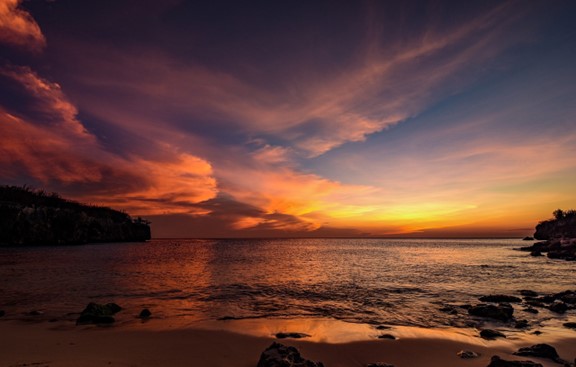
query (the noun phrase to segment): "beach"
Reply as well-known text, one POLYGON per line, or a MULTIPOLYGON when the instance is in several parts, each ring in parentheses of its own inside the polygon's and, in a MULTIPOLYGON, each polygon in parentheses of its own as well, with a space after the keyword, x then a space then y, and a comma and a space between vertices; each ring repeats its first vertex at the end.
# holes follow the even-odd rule
POLYGON ((323 362, 326 367, 358 367, 377 362, 389 363, 397 367, 420 366, 438 367, 443 366, 487 366, 492 356, 497 355, 507 360, 531 360, 546 366, 559 366, 552 361, 533 357, 519 357, 511 354, 519 348, 530 345, 534 342, 548 342, 555 347, 562 358, 572 361, 576 358, 576 331, 573 337, 558 336, 553 334, 503 340, 490 341, 457 332, 418 328, 392 331, 398 336, 398 340, 383 340, 375 339, 337 343, 288 339, 278 340, 271 336, 255 336, 244 333, 228 331, 225 324, 221 329, 193 328, 169 328, 158 330, 145 324, 123 327, 76 326, 68 322, 55 322, 27 323, 20 321, 0 321, 1 366, 18 367, 30 366, 41 367, 67 367, 78 366, 91 367, 112 366, 141 367, 164 366, 196 366, 201 367, 222 366, 248 367, 257 365, 261 352, 274 341, 297 347, 304 358, 323 362), (478 358, 462 360, 456 353, 461 350, 470 350, 480 354, 478 358))

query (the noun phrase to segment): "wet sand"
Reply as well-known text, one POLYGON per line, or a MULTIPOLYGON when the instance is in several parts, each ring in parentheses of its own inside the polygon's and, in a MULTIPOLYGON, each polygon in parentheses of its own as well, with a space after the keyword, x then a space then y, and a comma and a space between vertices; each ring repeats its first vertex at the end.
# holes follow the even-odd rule
POLYGON ((378 331, 366 325, 357 326, 339 322, 325 325, 323 329, 316 326, 301 330, 291 330, 285 329, 297 326, 272 320, 259 320, 257 324, 270 326, 257 328, 255 322, 224 322, 201 325, 186 328, 167 326, 160 330, 152 323, 105 327, 89 326, 75 326, 69 322, 42 323, 26 323, 15 320, 0 321, 0 366, 18 367, 127 366, 133 367, 170 366, 194 366, 198 367, 219 366, 255 367, 262 351, 274 341, 297 347, 305 358, 323 362, 326 367, 357 367, 376 362, 389 363, 399 367, 487 366, 493 354, 512 360, 532 360, 550 367, 560 365, 548 360, 528 357, 517 357, 511 354, 520 347, 528 346, 538 343, 548 343, 554 346, 562 358, 572 361, 576 358, 576 332, 572 335, 563 331, 559 335, 548 332, 539 336, 525 334, 521 337, 513 337, 503 340, 487 341, 475 336, 473 331, 441 330, 400 327, 378 331), (271 333, 281 329, 288 331, 296 331, 316 333, 313 337, 306 339, 275 339, 271 333), (327 334, 334 325, 337 329, 332 329, 334 335, 343 333, 339 326, 351 325, 351 338, 345 342, 338 342, 327 334), (462 349, 475 351, 480 354, 478 359, 462 360, 455 354, 462 349), (396 336, 397 340, 376 339, 377 334, 388 332, 396 336), (362 328, 370 333, 361 337, 362 328))

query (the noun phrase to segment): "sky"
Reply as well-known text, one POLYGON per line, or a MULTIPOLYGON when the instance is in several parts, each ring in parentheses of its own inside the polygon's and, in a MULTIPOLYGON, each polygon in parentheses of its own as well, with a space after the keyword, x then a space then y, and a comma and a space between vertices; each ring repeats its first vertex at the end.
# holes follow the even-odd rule
POLYGON ((109 206, 152 221, 152 237, 355 237, 370 236, 451 237, 510 237, 531 235, 537 222, 549 218, 555 209, 575 209, 576 201, 576 1, 294 1, 0 0, 0 184, 41 188, 81 202, 109 206))

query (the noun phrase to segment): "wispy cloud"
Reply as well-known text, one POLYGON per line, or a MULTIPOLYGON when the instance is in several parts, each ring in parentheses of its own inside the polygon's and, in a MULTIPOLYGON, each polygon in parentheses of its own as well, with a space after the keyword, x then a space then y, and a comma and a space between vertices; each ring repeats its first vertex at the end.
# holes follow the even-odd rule
POLYGON ((46 46, 46 41, 39 26, 29 13, 19 7, 21 0, 0 0, 0 42, 12 45, 35 52, 41 51, 46 46))

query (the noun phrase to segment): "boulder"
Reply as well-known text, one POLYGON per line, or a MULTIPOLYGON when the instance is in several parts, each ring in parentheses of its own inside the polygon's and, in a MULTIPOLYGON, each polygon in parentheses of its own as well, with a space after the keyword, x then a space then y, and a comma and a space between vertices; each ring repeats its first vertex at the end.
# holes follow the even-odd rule
POLYGON ((383 339, 396 340, 396 337, 394 335, 388 334, 383 334, 378 336, 379 339, 383 339))
POLYGON ((521 348, 516 352, 514 352, 514 355, 525 356, 530 356, 549 359, 556 361, 559 360, 559 356, 555 348, 547 344, 537 344, 529 347, 521 348))
POLYGON ((522 329, 527 328, 529 327, 529 323, 528 320, 524 319, 520 320, 517 320, 514 327, 517 329, 522 329))
POLYGON ((479 357, 479 354, 472 351, 466 350, 462 350, 458 352, 457 351, 457 356, 458 356, 463 359, 470 359, 479 357))
POLYGON ((472 307, 468 309, 468 313, 473 316, 476 316, 490 318, 502 321, 507 321, 511 319, 514 311, 511 305, 502 303, 504 304, 494 305, 480 304, 472 307))
POLYGON ((493 340, 500 337, 501 338, 506 338, 506 335, 498 331, 490 329, 485 329, 480 332, 480 336, 484 339, 489 340, 493 340))
POLYGON ((280 332, 274 335, 278 339, 292 338, 297 339, 308 337, 311 335, 303 333, 290 332, 284 333, 285 332, 280 332))
POLYGON ((273 342, 271 346, 266 349, 261 355, 257 367, 324 367, 321 362, 315 362, 303 358, 295 347, 282 345, 284 344, 273 342))
POLYGON ((152 314, 150 310, 146 308, 145 307, 140 313, 138 317, 141 319, 146 319, 150 318, 152 314))
POLYGON ((576 304, 576 292, 574 291, 569 290, 562 292, 552 295, 552 296, 555 300, 559 300, 568 304, 576 304))
POLYGON ((528 308, 524 308, 523 311, 526 312, 534 314, 538 314, 540 312, 536 309, 531 307, 526 307, 528 308))
POLYGON ((496 355, 491 358, 491 362, 490 363, 487 367, 543 367, 542 364, 537 363, 530 361, 510 361, 501 359, 499 356, 496 355))
POLYGON ((568 307, 564 302, 558 301, 556 302, 555 302, 549 306, 548 305, 548 309, 554 312, 562 314, 566 312, 568 309, 568 307))
POLYGON ((534 291, 530 290, 519 290, 520 294, 525 297, 537 297, 538 295, 538 293, 534 291))
POLYGON ((504 295, 489 295, 487 296, 483 296, 479 298, 480 301, 485 302, 501 303, 504 302, 519 303, 523 300, 519 298, 514 296, 504 295))
POLYGON ((120 306, 114 303, 109 303, 104 305, 100 304, 93 303, 89 303, 86 307, 82 312, 80 316, 76 322, 77 325, 88 324, 110 324, 115 322, 113 315, 123 309, 120 306))

